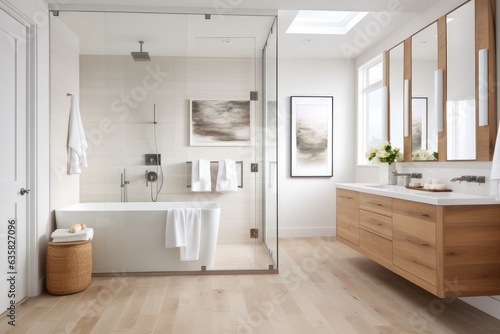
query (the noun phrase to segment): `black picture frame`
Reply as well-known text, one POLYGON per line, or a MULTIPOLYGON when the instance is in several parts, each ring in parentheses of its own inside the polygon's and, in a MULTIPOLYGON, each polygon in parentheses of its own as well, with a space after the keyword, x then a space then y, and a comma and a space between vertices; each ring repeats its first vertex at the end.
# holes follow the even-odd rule
POLYGON ((333 96, 291 96, 290 100, 291 116, 291 150, 290 155, 291 159, 290 170, 291 177, 333 177, 333 112, 334 100, 333 96))

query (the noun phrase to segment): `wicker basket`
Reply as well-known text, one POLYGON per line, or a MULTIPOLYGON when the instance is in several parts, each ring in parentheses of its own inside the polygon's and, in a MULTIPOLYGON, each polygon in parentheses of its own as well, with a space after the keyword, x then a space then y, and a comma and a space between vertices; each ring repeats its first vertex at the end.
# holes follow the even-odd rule
POLYGON ((48 292, 52 294, 59 295, 71 294, 85 290, 91 284, 92 262, 92 251, 91 240, 86 241, 70 242, 62 242, 58 243, 48 242, 46 269, 46 287, 48 292))

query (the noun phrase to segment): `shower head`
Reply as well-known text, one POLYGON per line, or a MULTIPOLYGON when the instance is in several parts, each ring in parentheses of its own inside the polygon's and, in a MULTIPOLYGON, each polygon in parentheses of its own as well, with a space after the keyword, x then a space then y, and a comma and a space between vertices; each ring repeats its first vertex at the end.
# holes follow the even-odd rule
POLYGON ((142 51, 142 47, 144 43, 144 41, 139 41, 140 45, 140 52, 131 52, 131 56, 133 57, 134 61, 151 61, 151 59, 148 52, 144 52, 142 51))

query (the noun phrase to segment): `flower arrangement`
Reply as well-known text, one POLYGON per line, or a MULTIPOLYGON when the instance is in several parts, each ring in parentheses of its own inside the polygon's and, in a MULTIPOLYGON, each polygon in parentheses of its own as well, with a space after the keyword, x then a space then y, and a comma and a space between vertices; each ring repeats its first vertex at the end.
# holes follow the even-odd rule
POLYGON ((417 151, 412 154, 412 160, 416 161, 417 160, 437 160, 437 152, 430 153, 430 152, 424 149, 422 149, 417 151))
POLYGON ((389 165, 395 162, 402 161, 403 159, 403 155, 399 148, 393 148, 388 140, 383 143, 377 147, 372 147, 366 152, 366 156, 368 160, 375 164, 382 163, 388 163, 389 165))

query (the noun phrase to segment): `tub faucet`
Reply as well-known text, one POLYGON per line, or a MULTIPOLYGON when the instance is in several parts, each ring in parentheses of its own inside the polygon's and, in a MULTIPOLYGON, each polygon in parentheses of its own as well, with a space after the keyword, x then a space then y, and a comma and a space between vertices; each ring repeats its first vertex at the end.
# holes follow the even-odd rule
POLYGON ((128 202, 127 186, 130 182, 127 180, 126 179, 126 170, 124 167, 123 172, 122 174, 121 172, 121 185, 120 183, 121 191, 121 202, 128 202))
POLYGON ((416 178, 420 179, 422 178, 422 174, 420 173, 398 173, 397 170, 393 170, 392 172, 395 177, 401 176, 405 177, 405 185, 408 186, 409 186, 411 177, 412 178, 416 178))

